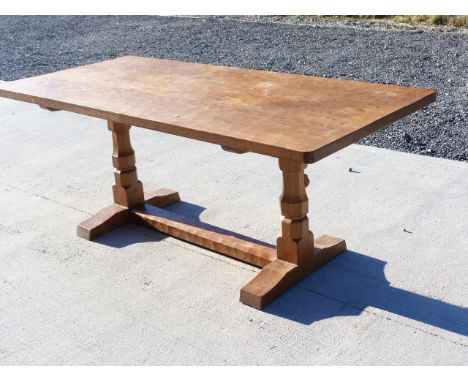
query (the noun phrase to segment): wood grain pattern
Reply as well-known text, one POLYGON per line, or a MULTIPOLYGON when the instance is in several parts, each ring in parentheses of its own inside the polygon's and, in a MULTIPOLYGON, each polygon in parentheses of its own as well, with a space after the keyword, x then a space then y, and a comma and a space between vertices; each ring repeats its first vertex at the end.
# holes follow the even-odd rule
POLYGON ((308 198, 306 192, 306 184, 308 184, 308 179, 304 172, 306 165, 301 163, 284 159, 279 159, 279 165, 283 175, 283 191, 280 200, 281 213, 283 215, 281 223, 281 235, 277 240, 277 255, 278 259, 290 262, 298 265, 302 267, 306 265, 314 251, 314 238, 313 234, 309 229, 309 221, 307 215, 309 207, 308 198))
POLYGON ((290 262, 278 259, 265 266, 256 277, 242 288, 240 294, 240 301, 245 304, 258 309, 262 309, 294 285, 314 271, 345 251, 346 251, 346 244, 344 240, 328 236, 322 236, 316 240, 316 246, 313 252, 309 254, 311 260, 304 267, 290 262))
POLYGON ((114 203, 129 208, 140 205, 144 203, 144 198, 143 185, 138 179, 135 164, 135 155, 130 140, 129 130, 131 126, 109 121, 108 122, 108 129, 112 132, 113 144, 113 151, 112 160, 115 168, 114 172, 115 184, 113 187, 114 203))
POLYGON ((276 251, 274 247, 265 243, 219 228, 167 210, 148 205, 143 208, 131 209, 131 216, 133 221, 151 226, 159 231, 169 235, 242 261, 258 267, 263 267, 272 261, 276 259, 276 251))
POLYGON ((309 206, 306 191, 309 180, 304 172, 306 164, 285 159, 279 159, 279 166, 283 175, 283 190, 280 200, 280 205, 282 214, 281 235, 277 240, 276 259, 264 267, 254 279, 241 289, 240 302, 260 310, 296 283, 318 268, 346 250, 346 244, 344 240, 324 235, 314 242, 314 235, 309 229, 309 221, 307 215, 309 206))
POLYGON ((178 192, 166 188, 162 188, 154 191, 144 192, 145 198, 145 203, 152 205, 156 207, 163 208, 168 206, 181 200, 178 192))
POLYGON ((77 234, 78 236, 87 240, 92 240, 121 226, 129 221, 130 217, 128 209, 125 207, 114 204, 109 206, 77 225, 77 234))
MULTIPOLYGON (((109 232, 131 221, 131 217, 129 208, 117 204, 113 204, 104 208, 94 215, 77 225, 77 234, 78 236, 87 240, 93 240, 104 234, 109 232)), ((145 203, 162 208, 166 207, 180 200, 179 194, 175 191, 165 188, 163 188, 158 190, 145 193, 145 203)))
POLYGON ((141 57, 128 56, 49 74, 0 84, 0 96, 34 103, 47 108, 66 110, 109 120, 123 124, 137 126, 218 144, 236 152, 253 152, 308 163, 314 162, 413 112, 435 100, 435 92, 431 90, 289 74, 259 71, 141 57))

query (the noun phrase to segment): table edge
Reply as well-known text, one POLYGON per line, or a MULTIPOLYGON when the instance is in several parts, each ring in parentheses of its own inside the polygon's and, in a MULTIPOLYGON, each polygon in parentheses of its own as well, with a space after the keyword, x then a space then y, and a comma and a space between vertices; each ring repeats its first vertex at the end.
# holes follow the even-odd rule
POLYGON ((66 111, 121 123, 196 140, 228 147, 244 152, 250 152, 280 158, 288 159, 309 164, 314 163, 342 149, 372 133, 408 115, 433 102, 436 98, 436 93, 433 89, 419 88, 429 91, 426 96, 404 107, 357 130, 313 151, 298 151, 268 144, 251 141, 193 129, 186 127, 124 115, 112 112, 55 100, 14 91, 2 88, 0 84, 0 97, 21 101, 48 108, 66 111))
POLYGON ((360 129, 342 137, 312 152, 305 153, 305 163, 314 163, 344 148, 377 131, 413 113, 430 104, 436 100, 436 91, 432 89, 420 88, 419 89, 427 89, 430 93, 416 101, 381 118, 365 126, 360 129))

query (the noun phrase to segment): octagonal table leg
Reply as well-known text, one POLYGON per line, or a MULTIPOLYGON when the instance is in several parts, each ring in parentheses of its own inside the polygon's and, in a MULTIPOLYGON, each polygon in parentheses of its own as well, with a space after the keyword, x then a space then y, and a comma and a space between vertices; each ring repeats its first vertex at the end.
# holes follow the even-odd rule
POLYGON ((165 207, 180 200, 178 192, 167 189, 162 189, 144 194, 142 182, 138 180, 137 171, 135 164, 135 155, 134 150, 131 144, 129 131, 131 126, 111 121, 108 121, 108 129, 112 132, 113 148, 112 160, 114 167, 114 173, 115 183, 112 188, 113 192, 114 204, 103 209, 96 214, 79 224, 77 228, 77 235, 88 240, 92 240, 130 221, 131 220, 130 209, 141 206, 146 203, 160 207, 165 207))
POLYGON ((299 281, 319 267, 325 264, 339 254, 346 250, 346 244, 344 240, 328 236, 323 236, 314 241, 314 235, 309 229, 309 221, 307 216, 308 208, 308 201, 306 190, 309 180, 304 172, 306 164, 280 158, 279 165, 283 175, 283 192, 280 199, 281 211, 283 216, 281 223, 281 235, 277 240, 277 259, 265 266, 255 278, 241 289, 240 301, 247 305, 260 309, 264 307, 299 281))

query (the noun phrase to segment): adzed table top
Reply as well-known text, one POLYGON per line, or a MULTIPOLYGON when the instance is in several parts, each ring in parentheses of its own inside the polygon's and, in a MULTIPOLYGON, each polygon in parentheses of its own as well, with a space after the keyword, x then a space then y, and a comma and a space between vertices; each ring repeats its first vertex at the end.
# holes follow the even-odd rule
POLYGON ((299 75, 270 72, 132 56, 126 56, 110 60, 16 81, 0 83, 0 96, 33 103, 44 107, 69 111, 218 144, 238 152, 250 152, 312 163, 411 113, 435 100, 435 92, 429 89, 405 87, 299 75))

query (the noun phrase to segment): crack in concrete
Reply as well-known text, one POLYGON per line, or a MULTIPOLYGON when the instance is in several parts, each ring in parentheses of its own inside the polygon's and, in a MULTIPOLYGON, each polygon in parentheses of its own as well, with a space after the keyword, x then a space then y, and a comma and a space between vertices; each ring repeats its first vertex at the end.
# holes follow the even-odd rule
POLYGON ((63 206, 71 209, 77 211, 84 213, 91 216, 92 214, 86 211, 77 208, 58 201, 49 198, 45 196, 32 191, 26 190, 10 184, 5 184, 6 186, 11 188, 17 191, 23 192, 43 199, 47 201, 49 201, 55 204, 63 206))

